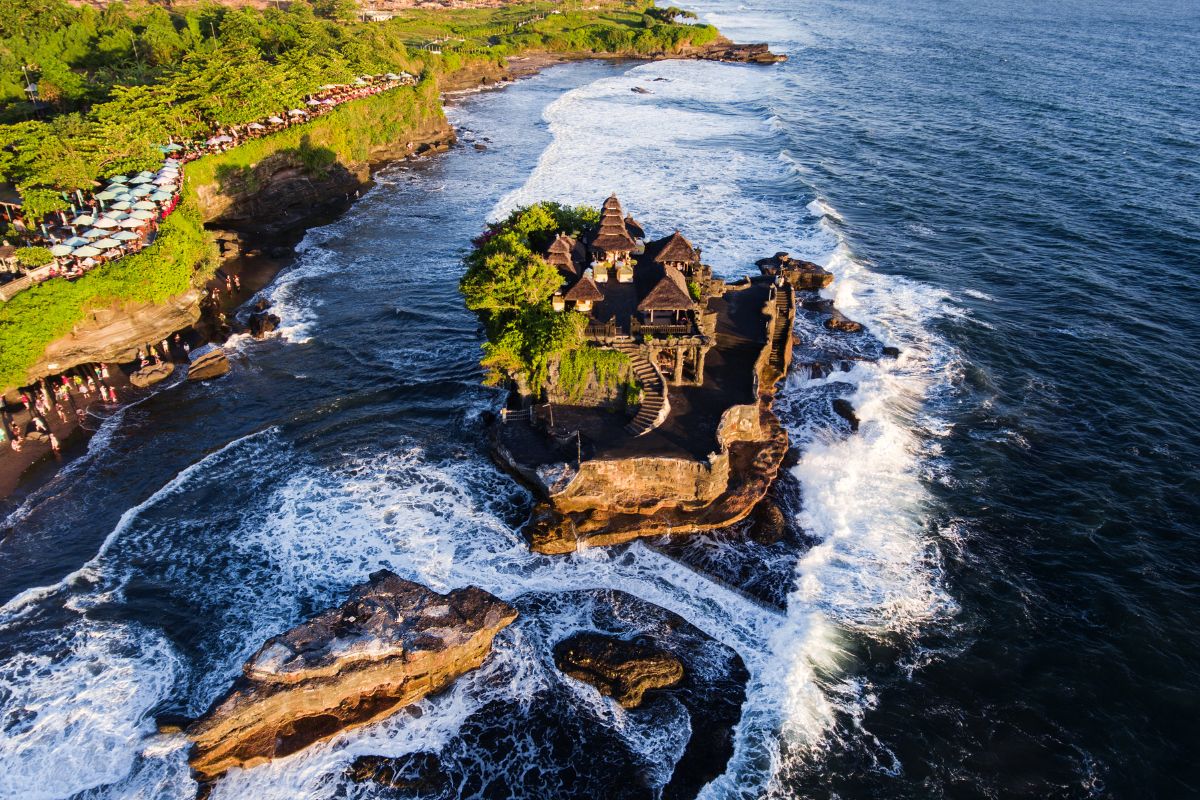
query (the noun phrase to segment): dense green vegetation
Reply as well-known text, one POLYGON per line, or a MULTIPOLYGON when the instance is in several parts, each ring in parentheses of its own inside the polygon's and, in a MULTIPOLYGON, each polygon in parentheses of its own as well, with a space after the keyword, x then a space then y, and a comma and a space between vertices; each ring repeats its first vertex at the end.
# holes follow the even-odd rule
POLYGON ((493 385, 507 379, 524 379, 531 390, 537 391, 544 383, 551 358, 580 346, 587 317, 577 312, 555 312, 550 298, 562 283, 561 274, 540 255, 559 231, 578 231, 599 221, 599 211, 590 207, 573 208, 550 202, 543 202, 514 211, 504 220, 490 226, 466 260, 467 269, 459 285, 467 307, 476 312, 484 323, 488 339, 484 346, 485 382, 493 385))
POLYGON ((22 291, 6 303, 0 304, 0 387, 22 385, 26 379, 26 373, 48 344, 69 332, 89 308, 103 307, 116 302, 163 302, 187 290, 197 274, 207 279, 218 262, 215 247, 205 232, 197 214, 181 208, 164 221, 154 243, 138 253, 108 264, 74 281, 54 280, 22 291))
MULTIPOLYGON (((31 219, 68 206, 64 191, 92 189, 98 177, 159 166, 158 144, 206 136, 219 126, 251 122, 293 107, 324 84, 350 82, 358 74, 406 71, 421 76, 419 85, 348 104, 319 119, 189 164, 182 207, 163 227, 156 244, 136 256, 101 266, 78 281, 54 280, 21 293, 0 308, 0 387, 18 384, 49 342, 69 331, 91 308, 116 302, 163 301, 200 279, 213 251, 201 228, 196 188, 207 185, 230 190, 254 190, 254 166, 268 156, 287 154, 315 175, 340 163, 364 161, 371 147, 408 138, 416 127, 442 115, 437 90, 438 77, 472 64, 501 62, 506 56, 530 50, 629 55, 669 52, 710 43, 718 34, 709 26, 676 24, 677 9, 655 9, 649 0, 601 0, 584 11, 539 1, 496 8, 407 11, 386 22, 353 22, 346 0, 292 0, 286 9, 232 9, 209 3, 171 9, 139 0, 97 8, 71 6, 63 0, 6 0, 0 4, 0 124, 0 183, 15 184, 31 219), (25 95, 26 81, 36 83, 41 106, 35 107, 25 95)), ((549 358, 580 338, 583 316, 550 312, 545 277, 523 253, 491 261, 497 283, 525 281, 523 294, 533 301, 504 308, 479 299, 491 333, 485 361, 493 380, 521 374, 537 385, 543 381, 549 358), (506 269, 528 272, 523 279, 501 277, 506 269)), ((569 227, 582 227, 579 213, 559 208, 549 214, 574 214, 569 227)))
POLYGON ((597 387, 602 391, 616 392, 620 388, 622 372, 631 364, 627 354, 614 350, 585 346, 560 354, 558 362, 558 380, 556 388, 571 402, 577 402, 582 399, 590 380, 594 377, 597 387))

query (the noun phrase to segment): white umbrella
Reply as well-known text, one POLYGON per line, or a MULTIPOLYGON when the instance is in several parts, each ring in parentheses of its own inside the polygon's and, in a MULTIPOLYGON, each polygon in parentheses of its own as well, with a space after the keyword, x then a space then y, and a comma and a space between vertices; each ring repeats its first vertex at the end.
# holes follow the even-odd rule
POLYGON ((164 160, 164 165, 169 166, 178 166, 180 162, 175 158, 168 158, 164 160))
POLYGON ((152 182, 156 185, 161 185, 174 184, 177 180, 177 176, 173 176, 165 175, 157 178, 152 182))
POLYGON ((101 250, 91 245, 87 245, 74 249, 72 255, 76 257, 91 257, 100 255, 101 250))
POLYGON ((100 228, 92 228, 83 232, 82 236, 88 239, 92 239, 104 237, 107 233, 106 231, 100 228))
POLYGON ((265 126, 257 122, 251 122, 247 127, 251 130, 261 130, 265 129, 265 126))
POLYGON ((124 175, 114 175, 109 178, 109 181, 113 183, 124 183, 129 179, 124 175))
POLYGON ((72 248, 88 244, 88 240, 81 236, 73 236, 61 243, 72 248))
POLYGON ((150 194, 155 190, 152 186, 146 185, 141 185, 132 190, 130 193, 134 198, 140 198, 150 194))
POLYGON ((217 137, 219 142, 224 143, 230 143, 234 141, 233 137, 226 135, 222 135, 217 137))
POLYGON ((157 207, 155 203, 148 200, 138 200, 133 206, 134 209, 151 211, 156 210, 157 207))
POLYGON ((133 229, 142 227, 145 223, 145 221, 134 218, 127 218, 116 224, 122 228, 133 229))
POLYGON ((332 106, 336 105, 336 101, 333 99, 328 99, 324 101, 324 104, 328 106, 332 106))
POLYGON ((120 200, 112 203, 110 207, 112 209, 120 211, 128 210, 131 206, 130 202, 126 200, 120 200))
POLYGON ((75 225, 93 225, 95 220, 94 215, 81 215, 72 220, 70 224, 75 225))
POLYGON ((120 242, 112 238, 107 237, 94 241, 91 246, 102 250, 106 250, 120 246, 120 242))
POLYGON ((111 219, 115 221, 119 221, 128 217, 129 215, 125 211, 113 209, 115 210, 106 211, 101 220, 106 219, 111 219))
POLYGON ((140 239, 139 235, 128 230, 122 230, 113 234, 111 238, 119 241, 124 242, 140 239))
POLYGON ((156 191, 148 195, 148 199, 157 203, 165 202, 171 199, 172 195, 171 193, 164 191, 156 191))
POLYGON ((106 189, 96 195, 98 199, 105 200, 110 200, 115 198, 118 194, 117 190, 111 189, 106 189))
POLYGON ((322 101, 315 99, 311 99, 307 101, 307 105, 312 106, 317 106, 322 104, 322 101))
POLYGON ((129 215, 130 219, 145 220, 149 220, 154 219, 157 215, 153 212, 144 210, 134 210, 129 215))
POLYGON ((109 217, 103 217, 96 221, 96 228, 113 228, 118 226, 118 221, 109 217))
POLYGON ((96 264, 95 260, 90 257, 84 259, 81 263, 82 266, 90 268, 96 264))
POLYGON ((273 116, 268 118, 267 122, 274 125, 279 125, 284 123, 283 119, 277 116, 273 116))
POLYGON ((288 116, 306 116, 306 112, 300 109, 293 109, 288 111, 288 116))
POLYGON ((64 244, 58 244, 51 247, 50 250, 51 254, 56 257, 63 257, 71 254, 73 249, 72 247, 64 244))
POLYGON ((176 143, 169 143, 168 145, 164 146, 163 150, 170 152, 175 152, 183 149, 182 146, 176 143))
POLYGON ((154 173, 148 170, 144 170, 138 173, 138 177, 146 177, 148 178, 153 177, 154 173))
POLYGON ((149 182, 153 179, 153 175, 149 176, 138 175, 138 176, 130 180, 129 184, 135 185, 139 185, 144 184, 149 182))

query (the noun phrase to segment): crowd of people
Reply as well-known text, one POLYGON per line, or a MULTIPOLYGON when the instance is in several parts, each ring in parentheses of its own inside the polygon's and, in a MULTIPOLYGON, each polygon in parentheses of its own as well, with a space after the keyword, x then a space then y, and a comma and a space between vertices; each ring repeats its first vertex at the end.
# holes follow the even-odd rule
POLYGON ((53 428, 57 426, 82 424, 86 416, 87 406, 95 400, 115 404, 119 402, 118 392, 110 383, 109 367, 103 365, 82 367, 63 374, 57 382, 46 381, 34 388, 24 390, 19 397, 24 410, 13 413, 7 408, 0 409, 0 446, 8 445, 13 452, 20 452, 30 438, 46 439, 56 455, 61 449, 61 442, 53 428))

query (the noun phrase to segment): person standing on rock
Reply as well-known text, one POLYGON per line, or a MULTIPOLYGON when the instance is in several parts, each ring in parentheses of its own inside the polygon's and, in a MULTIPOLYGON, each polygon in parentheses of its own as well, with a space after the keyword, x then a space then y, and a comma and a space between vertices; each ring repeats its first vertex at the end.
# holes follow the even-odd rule
POLYGON ((53 432, 49 432, 49 441, 53 452, 57 455, 61 455, 61 449, 59 440, 53 432))

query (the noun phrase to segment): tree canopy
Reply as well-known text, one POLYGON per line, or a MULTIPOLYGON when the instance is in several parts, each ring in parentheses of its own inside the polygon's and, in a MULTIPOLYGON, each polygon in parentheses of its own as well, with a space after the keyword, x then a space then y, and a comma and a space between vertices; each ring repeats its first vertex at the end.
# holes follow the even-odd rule
POLYGON ((467 269, 459 285, 467 307, 476 312, 484 323, 489 340, 483 345, 487 384, 523 376, 535 390, 544 382, 551 357, 580 346, 587 318, 576 312, 554 312, 550 299, 563 282, 561 274, 540 255, 560 231, 580 231, 599 222, 599 211, 588 206, 572 207, 548 201, 514 210, 505 220, 490 226, 466 260, 467 269))

